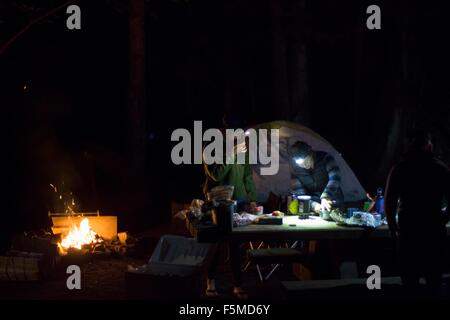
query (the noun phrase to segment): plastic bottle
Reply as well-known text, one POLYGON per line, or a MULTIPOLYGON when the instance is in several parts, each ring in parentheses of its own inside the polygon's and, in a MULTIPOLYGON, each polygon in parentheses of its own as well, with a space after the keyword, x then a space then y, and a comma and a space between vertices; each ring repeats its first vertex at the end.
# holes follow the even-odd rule
POLYGON ((296 193, 292 193, 288 196, 287 205, 287 213, 293 215, 297 215, 298 213, 298 200, 295 194, 296 193))
POLYGON ((377 189, 377 195, 375 201, 375 209, 377 213, 378 213, 384 218, 385 211, 384 210, 384 201, 383 190, 381 187, 377 189))

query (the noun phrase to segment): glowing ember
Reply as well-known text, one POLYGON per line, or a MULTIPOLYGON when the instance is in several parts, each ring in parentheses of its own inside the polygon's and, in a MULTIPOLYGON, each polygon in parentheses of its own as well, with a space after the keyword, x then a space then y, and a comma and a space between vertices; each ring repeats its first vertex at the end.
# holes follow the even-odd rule
POLYGON ((60 248, 61 252, 65 253, 69 248, 73 248, 81 250, 84 245, 89 245, 99 243, 103 241, 90 227, 88 218, 84 218, 81 222, 79 227, 74 225, 71 229, 67 236, 64 237, 60 243, 58 243, 58 247, 60 248))

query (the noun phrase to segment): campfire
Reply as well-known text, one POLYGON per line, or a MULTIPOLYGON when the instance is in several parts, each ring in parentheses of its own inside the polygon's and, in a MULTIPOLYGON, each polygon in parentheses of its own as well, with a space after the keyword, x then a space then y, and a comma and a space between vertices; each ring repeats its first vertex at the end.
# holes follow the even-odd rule
POLYGON ((49 212, 49 217, 51 218, 53 225, 51 229, 54 235, 59 235, 60 239, 57 244, 60 255, 66 255, 70 253, 90 253, 113 250, 118 242, 117 223, 117 216, 100 216, 100 212, 80 212, 79 202, 75 200, 73 193, 64 186, 64 181, 60 186, 50 185, 55 201, 55 208, 59 209, 61 213, 53 213, 49 212))
POLYGON ((95 246, 102 243, 103 239, 95 232, 91 228, 88 218, 83 218, 79 224, 80 225, 73 224, 68 234, 62 238, 62 240, 57 244, 61 254, 66 254, 71 248, 81 250, 85 247, 95 248, 95 246))

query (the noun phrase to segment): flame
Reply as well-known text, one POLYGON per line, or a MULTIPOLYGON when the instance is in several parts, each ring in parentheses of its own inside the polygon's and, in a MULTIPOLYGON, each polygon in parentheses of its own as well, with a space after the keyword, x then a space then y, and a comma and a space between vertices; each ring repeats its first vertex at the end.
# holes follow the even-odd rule
POLYGON ((67 235, 62 240, 58 245, 62 253, 66 253, 69 248, 73 248, 81 250, 83 245, 87 245, 94 244, 102 242, 102 239, 98 237, 97 233, 92 230, 89 224, 89 220, 85 217, 80 223, 79 227, 73 225, 71 229, 67 235))

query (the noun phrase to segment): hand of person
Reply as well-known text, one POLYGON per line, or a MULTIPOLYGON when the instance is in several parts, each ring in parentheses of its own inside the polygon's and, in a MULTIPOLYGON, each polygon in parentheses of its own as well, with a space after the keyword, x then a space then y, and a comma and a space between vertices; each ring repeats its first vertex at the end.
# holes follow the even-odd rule
POLYGON ((317 214, 320 214, 321 210, 321 204, 316 202, 313 202, 313 209, 312 207, 313 211, 317 214))
POLYGON ((255 202, 250 202, 250 210, 252 213, 257 211, 257 203, 255 202))
POLYGON ((246 153, 247 151, 247 147, 245 143, 246 142, 239 144, 238 144, 234 147, 235 153, 236 155, 242 153, 246 153))
POLYGON ((321 210, 326 211, 331 211, 332 207, 332 201, 328 199, 324 198, 322 199, 321 200, 321 210))

